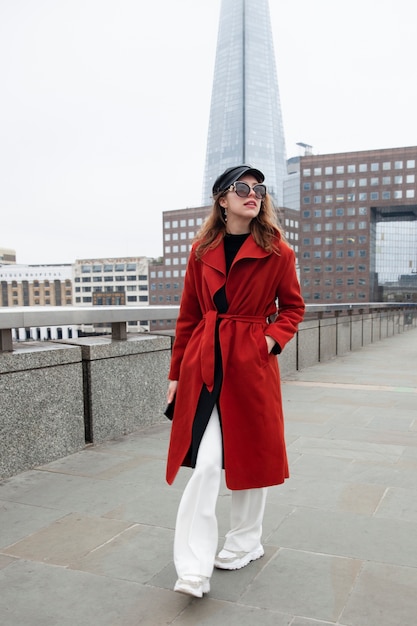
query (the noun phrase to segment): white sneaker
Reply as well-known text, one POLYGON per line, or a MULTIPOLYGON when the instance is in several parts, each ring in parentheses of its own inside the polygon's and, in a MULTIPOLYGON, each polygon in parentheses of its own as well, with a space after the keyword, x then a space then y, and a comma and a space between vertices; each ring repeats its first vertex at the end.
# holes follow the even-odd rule
POLYGON ((210 593, 210 582, 209 578, 200 576, 186 576, 183 578, 179 578, 176 583, 174 587, 174 591, 185 594, 200 598, 203 596, 203 593, 210 593))
POLYGON ((232 552, 225 549, 221 550, 215 559, 214 564, 216 568, 230 570, 234 570, 243 568, 251 562, 262 557, 264 554, 264 550, 262 546, 260 546, 256 549, 249 552, 232 552))

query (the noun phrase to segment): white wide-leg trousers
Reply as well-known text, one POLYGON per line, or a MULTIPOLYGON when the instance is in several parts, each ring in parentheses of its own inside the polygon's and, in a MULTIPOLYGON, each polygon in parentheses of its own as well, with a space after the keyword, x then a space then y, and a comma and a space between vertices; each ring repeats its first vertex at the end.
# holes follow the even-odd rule
MULTIPOLYGON (((217 409, 215 406, 199 447, 195 468, 181 498, 177 516, 174 541, 174 564, 179 578, 192 575, 211 577, 218 544, 218 525, 216 515, 216 506, 221 483, 222 467, 222 435, 217 409)), ((231 528, 226 536, 224 548, 233 552, 240 551, 248 552, 256 549, 261 545, 262 525, 268 488, 232 491, 231 514, 231 528)))

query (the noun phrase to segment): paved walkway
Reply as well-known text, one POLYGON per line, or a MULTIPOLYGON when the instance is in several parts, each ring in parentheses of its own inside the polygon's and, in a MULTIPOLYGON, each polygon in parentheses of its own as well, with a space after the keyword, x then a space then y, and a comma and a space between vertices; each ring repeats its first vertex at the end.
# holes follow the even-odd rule
MULTIPOLYGON (((183 468, 173 488, 163 483, 169 427, 168 421, 122 439, 94 447, 42 467, 21 474, 0 484, 0 625, 5 626, 197 626, 309 626, 417 626, 417 330, 411 331, 297 373, 283 384, 291 478, 284 486, 270 489, 264 527, 265 557, 237 572, 214 571, 211 593, 200 601, 172 592, 175 576, 172 558, 173 528, 178 502, 189 471, 183 468)), ((223 487, 217 512, 222 536, 227 530, 229 494, 223 487)))

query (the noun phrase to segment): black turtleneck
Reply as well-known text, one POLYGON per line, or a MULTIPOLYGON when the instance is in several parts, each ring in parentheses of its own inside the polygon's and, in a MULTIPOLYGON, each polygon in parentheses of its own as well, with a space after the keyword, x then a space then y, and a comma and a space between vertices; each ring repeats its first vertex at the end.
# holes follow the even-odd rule
POLYGON ((230 234, 228 232, 224 238, 224 245, 226 265, 226 276, 229 271, 234 259, 240 248, 248 237, 250 233, 240 234, 230 234))

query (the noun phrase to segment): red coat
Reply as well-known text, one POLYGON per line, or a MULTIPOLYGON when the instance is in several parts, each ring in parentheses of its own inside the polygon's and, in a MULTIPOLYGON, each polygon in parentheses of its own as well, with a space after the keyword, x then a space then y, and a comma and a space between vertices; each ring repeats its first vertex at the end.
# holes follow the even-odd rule
POLYGON ((167 464, 167 483, 172 483, 190 448, 193 422, 200 393, 204 382, 211 391, 214 378, 214 342, 216 321, 220 318, 219 337, 222 358, 223 380, 219 398, 223 438, 225 478, 227 486, 233 490, 263 487, 282 483, 289 476, 285 443, 279 371, 276 355, 268 354, 265 335, 271 335, 282 349, 295 333, 304 313, 304 305, 295 268, 295 258, 292 250, 284 241, 279 243, 280 255, 264 251, 250 235, 237 253, 226 279, 225 258, 223 244, 207 251, 199 262, 192 251, 189 259, 177 324, 169 375, 169 380, 179 380, 167 464), (228 308, 227 314, 218 314, 212 297, 225 284, 228 308), (276 312, 276 297, 279 303, 277 320, 270 324, 266 323, 267 317, 276 312))

